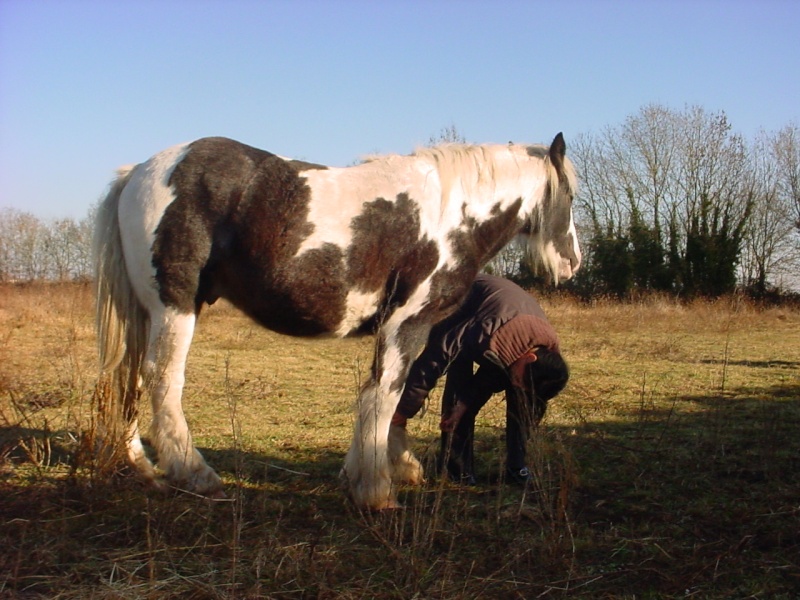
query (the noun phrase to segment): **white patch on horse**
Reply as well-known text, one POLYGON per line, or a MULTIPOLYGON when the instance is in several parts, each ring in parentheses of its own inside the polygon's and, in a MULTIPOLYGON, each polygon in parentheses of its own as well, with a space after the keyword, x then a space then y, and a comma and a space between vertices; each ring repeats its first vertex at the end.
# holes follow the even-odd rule
POLYGON ((352 241, 352 220, 363 212, 365 203, 369 203, 381 198, 389 202, 395 202, 399 194, 405 194, 420 207, 421 234, 434 238, 439 220, 431 218, 433 212, 430 201, 425 202, 420 199, 430 200, 431 191, 429 183, 429 176, 433 170, 430 166, 422 165, 412 156, 397 156, 393 155, 351 167, 304 171, 300 173, 312 191, 308 219, 314 226, 314 232, 303 241, 296 254, 298 256, 309 250, 316 249, 328 243, 344 248, 349 247, 352 241), (430 215, 422 212, 427 208, 430 215))
POLYGON ((357 290, 351 290, 347 296, 346 302, 345 315, 341 323, 334 334, 339 337, 343 337, 355 330, 365 321, 374 315, 377 309, 381 296, 381 291, 379 290, 372 292, 361 292, 357 290))
MULTIPOLYGON (((578 266, 582 260, 582 255, 579 244, 578 239, 577 232, 572 214, 570 216, 570 224, 568 230, 568 234, 571 235, 573 252, 574 252, 577 259, 578 266)), ((569 279, 574 272, 570 267, 570 275, 564 279, 569 279)))
POLYGON ((184 157, 189 147, 188 143, 172 147, 154 156, 147 161, 134 167, 129 180, 122 192, 119 201, 119 222, 126 265, 140 302, 148 307, 160 302, 154 283, 155 269, 152 263, 152 249, 155 239, 155 231, 167 208, 175 199, 175 193, 169 185, 169 180, 174 169, 184 157), (151 282, 148 287, 136 286, 137 282, 151 282))
POLYGON ((552 277, 554 282, 569 279, 573 272, 572 266, 569 259, 561 256, 558 252, 555 245, 552 241, 543 242, 542 236, 534 236, 528 239, 530 244, 529 249, 531 259, 541 268, 552 277))

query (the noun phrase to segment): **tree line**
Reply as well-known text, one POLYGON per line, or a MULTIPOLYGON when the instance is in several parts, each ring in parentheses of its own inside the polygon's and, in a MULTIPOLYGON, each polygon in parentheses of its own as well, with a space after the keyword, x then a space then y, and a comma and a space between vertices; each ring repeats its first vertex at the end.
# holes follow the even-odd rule
MULTIPOLYGON (((756 296, 800 288, 800 131, 795 123, 774 132, 761 132, 751 141, 736 133, 724 112, 709 112, 698 106, 678 110, 650 104, 618 125, 570 139, 568 152, 578 168, 580 187, 573 204, 584 258, 582 267, 565 288, 585 297, 600 294, 622 297, 655 290, 684 297, 717 296, 743 289, 756 296)), ((91 240, 95 206, 83 220, 61 219, 45 222, 26 212, 0 208, 0 281, 79 280, 92 278, 91 240)), ((537 280, 525 265, 523 250, 511 244, 492 261, 486 269, 532 286, 537 280)), ((453 124, 429 139, 429 144, 466 141, 453 124)))
MULTIPOLYGON (((578 136, 570 142, 568 152, 579 171, 579 191, 573 205, 585 261, 567 288, 585 297, 601 294, 623 297, 654 291, 685 297, 716 297, 741 289, 757 297, 800 288, 800 131, 795 123, 773 133, 761 131, 751 142, 734 132, 724 112, 711 113, 698 106, 677 110, 650 104, 618 126, 578 136)), ((503 254, 489 267, 511 278, 529 284, 536 282, 531 272, 503 254)), ((508 249, 513 258, 520 250, 508 249)))
POLYGON ((0 208, 0 282, 65 281, 76 281, 87 280, 93 277, 91 254, 94 208, 80 221, 68 218, 46 221, 26 212, 9 208, 0 208))

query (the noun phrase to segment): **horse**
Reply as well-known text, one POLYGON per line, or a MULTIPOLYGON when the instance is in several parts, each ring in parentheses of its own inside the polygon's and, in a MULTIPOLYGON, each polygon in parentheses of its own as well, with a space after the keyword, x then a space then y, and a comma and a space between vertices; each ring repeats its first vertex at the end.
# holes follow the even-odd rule
POLYGON ((403 432, 389 426, 408 371, 433 325, 456 310, 480 269, 515 237, 527 243, 534 265, 557 284, 578 270, 581 258, 571 207, 577 179, 560 132, 550 145, 448 145, 420 149, 408 155, 375 156, 349 167, 337 168, 286 158, 224 137, 204 138, 164 150, 141 164, 121 168, 98 208, 94 236, 96 315, 103 401, 97 403, 100 423, 119 432, 112 442, 145 480, 161 488, 172 486, 210 497, 224 496, 222 480, 195 448, 181 405, 188 351, 202 307, 223 297, 263 327, 291 336, 375 334, 375 353, 369 376, 358 395, 353 438, 340 472, 354 504, 369 511, 397 507, 396 485, 423 481, 422 466, 410 451, 403 432), (158 458, 158 470, 144 452, 137 416, 139 398, 147 393, 152 403, 151 444, 158 458))

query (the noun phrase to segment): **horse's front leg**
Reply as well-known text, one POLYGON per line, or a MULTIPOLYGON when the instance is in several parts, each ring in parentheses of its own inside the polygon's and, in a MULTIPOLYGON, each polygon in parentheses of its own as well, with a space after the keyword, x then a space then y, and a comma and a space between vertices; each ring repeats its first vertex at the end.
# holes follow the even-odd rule
POLYGON ((391 420, 401 395, 410 364, 430 328, 426 325, 394 327, 389 323, 381 328, 378 337, 375 359, 370 380, 360 392, 357 402, 357 416, 353 440, 345 460, 344 471, 352 498, 359 507, 375 510, 400 507, 395 495, 394 484, 401 482, 420 483, 423 477, 422 466, 408 450, 405 432, 391 426, 391 420))
POLYGON ((380 382, 372 379, 362 389, 357 400, 357 414, 352 442, 344 463, 343 474, 346 478, 352 500, 358 507, 373 510, 380 510, 398 507, 392 483, 391 471, 388 456, 388 433, 393 399, 382 390, 380 382))
POLYGON ((407 432, 406 427, 390 424, 388 442, 388 452, 390 467, 392 471, 392 478, 395 483, 403 483, 413 485, 419 485, 424 483, 424 469, 422 465, 409 448, 407 432))

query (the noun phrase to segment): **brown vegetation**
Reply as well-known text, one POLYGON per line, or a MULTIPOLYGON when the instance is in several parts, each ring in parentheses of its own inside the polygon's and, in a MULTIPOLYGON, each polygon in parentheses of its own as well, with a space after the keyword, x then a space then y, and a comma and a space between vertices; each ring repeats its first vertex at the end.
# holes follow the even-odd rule
MULTIPOLYGON (((228 484, 229 499, 215 502, 181 493, 157 495, 129 477, 102 477, 81 442, 91 430, 90 402, 96 369, 89 286, 0 286, 0 598, 273 598, 676 597, 795 597, 800 579, 800 312, 789 308, 760 309, 736 298, 682 305, 662 296, 625 304, 601 301, 589 306, 558 298, 546 298, 544 306, 560 333, 574 376, 566 391, 554 401, 530 451, 537 485, 526 491, 497 483, 503 452, 503 406, 491 401, 477 422, 478 488, 463 489, 438 481, 431 469, 426 486, 401 490, 406 510, 362 515, 345 499, 337 475, 350 440, 353 401, 371 358, 371 339, 301 341, 264 331, 223 303, 204 312, 190 355, 185 408, 197 442, 228 484)), ((438 443, 436 392, 426 415, 409 423, 418 454, 430 463, 438 443)))

